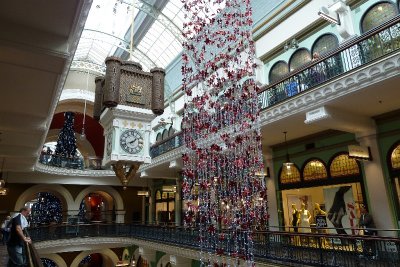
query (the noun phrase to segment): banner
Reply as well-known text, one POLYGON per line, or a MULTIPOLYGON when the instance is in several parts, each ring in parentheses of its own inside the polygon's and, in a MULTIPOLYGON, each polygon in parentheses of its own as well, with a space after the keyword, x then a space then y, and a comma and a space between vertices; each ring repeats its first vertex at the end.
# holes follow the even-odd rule
POLYGON ((350 235, 355 234, 353 229, 341 229, 344 228, 352 228, 356 227, 356 215, 352 186, 338 186, 340 187, 325 188, 324 191, 325 204, 327 213, 327 224, 329 228, 337 228, 334 230, 330 230, 329 233, 346 234, 350 235))

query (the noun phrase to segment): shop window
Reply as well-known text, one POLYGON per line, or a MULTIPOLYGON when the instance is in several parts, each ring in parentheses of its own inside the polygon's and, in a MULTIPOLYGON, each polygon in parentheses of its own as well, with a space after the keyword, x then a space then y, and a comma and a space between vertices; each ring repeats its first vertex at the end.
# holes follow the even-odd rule
POLYGON ((394 4, 393 4, 389 2, 382 2, 375 5, 368 10, 364 16, 361 22, 361 29, 363 33, 368 31, 378 26, 396 16, 398 12, 394 4))
POLYGON ((289 68, 287 63, 284 61, 279 61, 273 65, 269 73, 269 83, 273 83, 277 81, 289 72, 289 68))
POLYGON ((290 59, 289 66, 290 67, 290 71, 297 69, 307 63, 311 61, 311 55, 309 51, 308 50, 304 48, 300 48, 294 53, 290 59))
POLYGON ((293 166, 290 167, 290 169, 285 169, 287 168, 283 167, 280 175, 280 182, 281 184, 285 184, 296 183, 301 181, 300 177, 300 173, 297 167, 293 165, 293 166))
POLYGON ((331 177, 335 178, 336 177, 342 177, 346 176, 359 175, 360 173, 359 165, 358 165, 356 160, 351 158, 349 158, 347 154, 343 154, 336 156, 332 161, 329 168, 330 170, 331 177))
POLYGON ((327 171, 324 165, 324 163, 318 160, 310 160, 305 166, 303 170, 303 177, 304 181, 311 181, 316 180, 327 179, 327 171))
POLYGON ((321 36, 315 41, 315 42, 312 49, 312 54, 316 53, 320 55, 331 51, 337 48, 339 44, 338 40, 336 36, 332 34, 325 34, 321 36))
POLYGON ((400 169, 400 145, 398 145, 393 151, 391 155, 391 165, 392 169, 400 169))

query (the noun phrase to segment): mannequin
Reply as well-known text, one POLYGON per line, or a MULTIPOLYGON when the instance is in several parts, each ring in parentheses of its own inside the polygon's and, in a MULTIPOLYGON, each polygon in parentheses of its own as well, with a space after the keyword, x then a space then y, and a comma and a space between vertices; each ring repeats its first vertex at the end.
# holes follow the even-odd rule
POLYGON ((294 232, 298 232, 298 220, 299 212, 296 207, 296 204, 293 203, 291 206, 292 208, 292 216, 291 225, 293 228, 294 232))
POLYGON ((309 233, 311 232, 310 225, 311 214, 310 213, 305 207, 305 203, 303 201, 301 204, 301 210, 299 211, 298 220, 299 232, 305 233, 309 233))
POLYGON ((315 211, 315 215, 325 215, 326 217, 326 212, 321 209, 319 203, 315 203, 314 206, 315 211))

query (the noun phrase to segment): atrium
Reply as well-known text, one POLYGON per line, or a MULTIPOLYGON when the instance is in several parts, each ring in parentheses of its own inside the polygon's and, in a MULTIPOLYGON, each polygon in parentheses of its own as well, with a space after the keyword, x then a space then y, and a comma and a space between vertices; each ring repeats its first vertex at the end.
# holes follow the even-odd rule
MULTIPOLYGON (((397 266, 400 257, 400 0, 254 0, 250 1, 160 0, 25 0, 0 3, 0 100, 0 221, 17 214, 24 205, 31 208, 29 234, 33 241, 34 260, 46 267, 111 266, 179 266, 397 266), (373 218, 373 223, 364 223, 366 213, 373 218)), ((7 265, 6 246, 0 246, 0 266, 7 265)))

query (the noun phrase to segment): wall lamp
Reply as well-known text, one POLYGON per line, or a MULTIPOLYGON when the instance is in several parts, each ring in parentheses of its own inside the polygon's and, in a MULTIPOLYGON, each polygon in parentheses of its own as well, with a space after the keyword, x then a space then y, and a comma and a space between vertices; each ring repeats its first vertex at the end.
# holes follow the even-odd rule
POLYGON ((340 25, 340 20, 338 15, 337 12, 331 12, 328 7, 322 6, 319 11, 318 14, 320 17, 333 24, 340 25))

